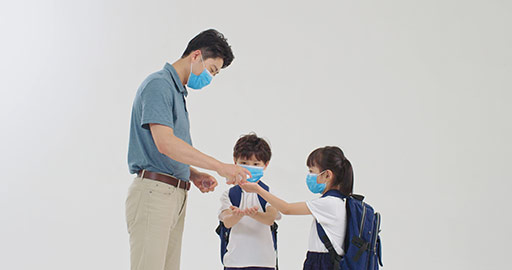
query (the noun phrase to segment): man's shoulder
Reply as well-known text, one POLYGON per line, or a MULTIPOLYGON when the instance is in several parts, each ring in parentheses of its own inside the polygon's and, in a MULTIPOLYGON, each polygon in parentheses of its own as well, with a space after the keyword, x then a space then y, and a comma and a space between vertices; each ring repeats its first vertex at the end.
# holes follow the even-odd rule
POLYGON ((148 89, 153 91, 156 90, 168 90, 173 87, 173 86, 168 78, 166 78, 164 74, 158 74, 161 72, 157 72, 150 75, 145 79, 141 85, 141 91, 148 90, 148 89))
POLYGON ((139 88, 139 92, 148 91, 148 90, 153 91, 166 91, 166 93, 169 89, 174 88, 174 84, 171 81, 171 79, 168 73, 164 70, 159 70, 147 76, 141 84, 139 88))

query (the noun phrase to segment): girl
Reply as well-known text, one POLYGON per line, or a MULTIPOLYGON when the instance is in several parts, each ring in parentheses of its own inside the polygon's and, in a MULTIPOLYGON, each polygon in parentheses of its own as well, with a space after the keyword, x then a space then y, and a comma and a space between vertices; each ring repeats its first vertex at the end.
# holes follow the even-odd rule
MULTIPOLYGON (((311 228, 307 255, 304 264, 304 270, 332 270, 334 265, 329 255, 328 251, 320 239, 317 232, 316 221, 322 226, 326 234, 331 241, 337 253, 342 257, 345 253, 342 247, 345 238, 346 226, 346 210, 344 201, 338 197, 330 196, 323 196, 319 198, 305 202, 289 203, 277 197, 266 191, 257 184, 247 182, 239 185, 247 192, 256 192, 275 208, 285 215, 312 215, 314 218, 311 228)), ((351 195, 353 188, 353 172, 351 164, 340 148, 333 146, 327 146, 313 151, 309 156, 307 160, 307 165, 309 169, 309 173, 306 178, 306 182, 310 191, 314 193, 325 194, 328 190, 333 190, 347 196, 351 195)))

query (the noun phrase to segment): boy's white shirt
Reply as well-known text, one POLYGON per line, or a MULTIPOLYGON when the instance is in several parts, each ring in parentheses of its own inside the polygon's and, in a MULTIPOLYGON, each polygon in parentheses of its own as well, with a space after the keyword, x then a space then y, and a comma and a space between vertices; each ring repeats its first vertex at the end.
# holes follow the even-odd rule
MULTIPOLYGON (((226 254, 225 253, 223 261, 225 267, 276 267, 276 256, 270 226, 262 223, 248 216, 243 216, 240 221, 231 228, 230 236, 226 254)), ((244 209, 257 206, 259 212, 264 212, 261 206, 257 193, 247 193, 242 190, 241 199, 239 209, 244 209)), ((229 189, 222 194, 220 199, 221 203, 221 207, 219 211, 219 221, 221 216, 222 211, 229 209, 232 205, 229 196, 229 189)), ((276 220, 281 218, 279 211, 276 220)), ((266 207, 271 206, 267 202, 266 207)))
POLYGON ((345 203, 342 199, 331 196, 310 200, 306 202, 307 206, 311 212, 314 218, 311 227, 308 247, 308 251, 317 252, 328 252, 318 235, 315 220, 319 222, 339 255, 344 255, 344 252, 342 248, 346 232, 346 227, 347 221, 345 203))

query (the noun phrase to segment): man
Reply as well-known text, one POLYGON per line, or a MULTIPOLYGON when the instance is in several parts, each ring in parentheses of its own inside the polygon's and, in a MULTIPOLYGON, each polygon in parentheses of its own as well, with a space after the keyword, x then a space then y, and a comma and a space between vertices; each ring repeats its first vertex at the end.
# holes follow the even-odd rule
POLYGON ((208 85, 221 69, 230 65, 234 57, 229 44, 222 34, 215 30, 211 29, 202 32, 191 40, 181 58, 172 64, 166 63, 162 70, 150 75, 143 81, 136 94, 132 110, 128 156, 129 171, 137 176, 130 188, 126 203, 126 217, 130 241, 131 270, 175 270, 180 268, 181 245, 186 208, 187 194, 192 182, 202 193, 213 191, 217 185, 216 179, 211 175, 198 171, 192 166, 214 171, 226 178, 228 184, 237 184, 245 180, 250 173, 245 169, 234 164, 223 163, 193 148, 189 130, 189 120, 186 105, 187 88, 200 89, 208 85))

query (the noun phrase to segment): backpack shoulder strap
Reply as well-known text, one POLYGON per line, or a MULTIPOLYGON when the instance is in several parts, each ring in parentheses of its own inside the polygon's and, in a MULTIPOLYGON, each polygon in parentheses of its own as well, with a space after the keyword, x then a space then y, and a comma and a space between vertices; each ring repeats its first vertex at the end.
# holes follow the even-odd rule
MULTIPOLYGON (((241 187, 237 185, 232 187, 229 190, 229 198, 233 206, 239 207, 241 202, 242 191, 241 187)), ((258 198, 264 212, 266 210, 265 207, 267 203, 262 197, 258 195, 258 198)), ((262 187, 267 191, 269 191, 269 187, 265 184, 260 181, 259 184, 262 187)))
MULTIPOLYGON (((276 222, 274 222, 270 227, 273 241, 274 245, 274 249, 276 253, 276 270, 280 269, 279 268, 278 258, 277 239, 277 234, 278 226, 276 222)), ((265 213, 266 209, 267 201, 263 199, 259 194, 258 197, 261 207, 265 213)), ((268 191, 270 190, 269 186, 264 183, 260 180, 258 183, 264 190, 268 191)))
MULTIPOLYGON (((261 206, 264 212, 266 211, 266 207, 267 201, 264 199, 259 195, 258 194, 258 198, 261 206)), ((264 190, 269 191, 269 186, 264 183, 261 181, 258 182, 258 183, 264 190)))
POLYGON ((229 198, 233 206, 239 207, 241 202, 242 188, 241 190, 240 186, 237 185, 232 187, 229 190, 229 198))
POLYGON ((336 251, 333 246, 332 243, 326 234, 324 230, 320 224, 316 221, 317 232, 319 237, 326 248, 327 249, 331 259, 331 261, 334 265, 334 269, 339 269, 339 265, 342 258, 336 251))
POLYGON ((321 196, 323 197, 321 198, 325 197, 330 196, 339 198, 344 200, 348 197, 344 195, 340 192, 341 191, 334 189, 330 189, 332 190, 329 190, 321 196))
MULTIPOLYGON (((317 233, 320 239, 328 251, 332 261, 334 265, 334 269, 339 269, 339 265, 342 258, 336 251, 333 246, 332 243, 325 232, 325 231, 319 222, 315 220, 316 223, 317 233)), ((324 197, 331 196, 339 198, 345 201, 346 197, 337 190, 330 190, 328 191, 322 195, 322 199, 324 197)))

